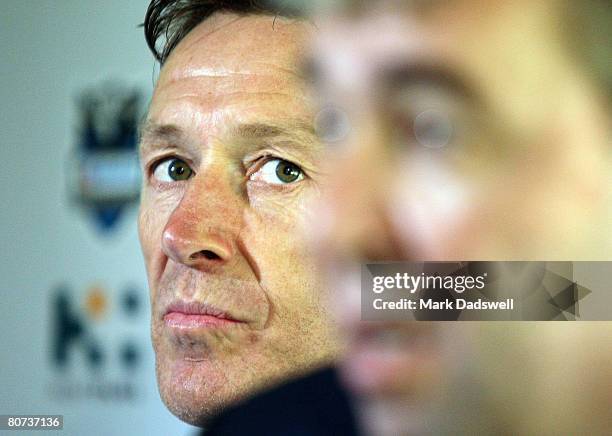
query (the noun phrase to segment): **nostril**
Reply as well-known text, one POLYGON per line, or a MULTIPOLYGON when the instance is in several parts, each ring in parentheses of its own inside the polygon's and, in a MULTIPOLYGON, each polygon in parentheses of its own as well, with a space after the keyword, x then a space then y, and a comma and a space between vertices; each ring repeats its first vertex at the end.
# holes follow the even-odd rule
POLYGON ((209 260, 220 260, 220 256, 219 256, 215 253, 209 250, 203 250, 203 252, 202 253, 205 258, 209 260))
POLYGON ((190 257, 193 261, 199 258, 204 258, 208 260, 220 260, 221 258, 215 252, 208 250, 202 250, 191 255, 190 257))

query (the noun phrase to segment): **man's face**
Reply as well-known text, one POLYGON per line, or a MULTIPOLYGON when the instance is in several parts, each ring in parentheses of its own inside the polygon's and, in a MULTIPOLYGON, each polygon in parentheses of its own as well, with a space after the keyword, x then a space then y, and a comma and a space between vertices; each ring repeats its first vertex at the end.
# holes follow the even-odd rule
POLYGON ((572 29, 562 27, 567 12, 557 2, 456 0, 449 2, 421 1, 390 1, 354 2, 351 10, 322 21, 314 57, 322 96, 348 115, 350 130, 347 138, 333 146, 332 200, 328 202, 336 225, 333 241, 354 247, 360 245, 359 239, 371 241, 367 249, 389 255, 384 243, 394 240, 392 257, 423 260, 562 260, 610 256, 610 162, 609 117, 602 109, 601 91, 588 78, 568 48, 572 29), (373 231, 380 231, 380 238, 365 238, 373 231))
POLYGON ((308 199, 317 193, 320 180, 318 161, 321 150, 313 133, 310 107, 296 67, 301 45, 309 32, 306 24, 272 17, 217 14, 199 25, 178 45, 161 71, 143 131, 141 152, 144 180, 139 220, 139 233, 147 267, 152 306, 152 338, 156 355, 157 377, 162 398, 171 411, 187 422, 198 424, 221 407, 260 388, 333 359, 335 349, 312 260, 297 231, 308 212, 308 199))

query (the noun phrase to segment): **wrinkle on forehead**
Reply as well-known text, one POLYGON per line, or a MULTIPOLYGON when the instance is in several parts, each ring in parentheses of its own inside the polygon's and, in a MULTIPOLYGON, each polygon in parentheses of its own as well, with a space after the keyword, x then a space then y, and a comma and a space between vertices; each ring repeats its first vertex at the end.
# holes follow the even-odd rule
POLYGON ((310 107, 309 96, 305 93, 303 84, 298 81, 287 80, 287 77, 249 76, 232 76, 223 78, 212 78, 206 77, 186 78, 172 82, 166 82, 158 86, 153 101, 164 101, 164 107, 174 106, 182 101, 190 101, 199 106, 216 107, 240 105, 251 107, 267 101, 266 105, 282 102, 292 107, 296 105, 303 107, 310 107))
POLYGON ((297 68, 290 68, 263 62, 259 63, 253 63, 252 68, 241 67, 238 69, 221 66, 216 67, 206 66, 195 67, 176 70, 172 76, 172 80, 178 80, 188 78, 230 78, 234 76, 247 76, 270 75, 270 69, 274 69, 281 73, 286 73, 299 79, 305 78, 297 68))
POLYGON ((237 76, 275 76, 285 74, 300 78, 297 65, 307 37, 311 31, 308 24, 298 20, 278 18, 266 15, 251 15, 239 16, 227 13, 217 13, 194 28, 175 49, 162 69, 159 81, 173 82, 185 78, 229 78, 237 76))

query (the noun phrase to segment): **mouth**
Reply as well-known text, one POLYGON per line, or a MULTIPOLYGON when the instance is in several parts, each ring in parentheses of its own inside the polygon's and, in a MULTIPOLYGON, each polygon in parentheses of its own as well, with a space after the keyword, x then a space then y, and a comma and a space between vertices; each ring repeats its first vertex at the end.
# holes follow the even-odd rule
POLYGON ((418 346, 423 346, 435 338, 435 329, 428 325, 421 326, 415 321, 398 322, 388 321, 372 321, 370 322, 362 322, 352 327, 352 336, 356 342, 370 344, 375 344, 385 348, 407 349, 408 348, 413 349, 418 346))
POLYGON ((437 343, 433 329, 411 324, 379 323, 362 324, 355 328, 348 348, 346 356, 341 365, 343 378, 349 389, 359 394, 371 394, 391 392, 406 386, 415 384, 423 371, 423 367, 436 360, 437 352, 437 343))
POLYGON ((163 319, 166 326, 172 329, 185 331, 202 329, 225 328, 245 323, 236 319, 227 312, 212 306, 197 302, 192 302, 178 301, 169 305, 164 314, 163 319))

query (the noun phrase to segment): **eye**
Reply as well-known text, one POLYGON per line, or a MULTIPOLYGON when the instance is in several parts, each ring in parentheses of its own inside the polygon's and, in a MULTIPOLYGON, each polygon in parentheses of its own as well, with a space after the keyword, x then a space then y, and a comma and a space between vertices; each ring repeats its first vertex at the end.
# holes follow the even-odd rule
POLYGON ((395 142, 402 148, 408 145, 413 146, 418 146, 430 149, 443 149, 456 143, 457 139, 457 130, 460 128, 458 114, 468 113, 468 109, 462 99, 438 84, 425 81, 410 86, 396 93, 397 97, 393 100, 391 121, 393 122, 392 128, 396 131, 395 142))
POLYGON ((157 180, 163 182, 183 181, 192 177, 194 173, 187 163, 180 159, 174 158, 169 158, 162 161, 156 165, 153 175, 157 180))
POLYGON ((251 175, 250 180, 255 181, 263 181, 270 184, 290 184, 302 180, 304 177, 304 173, 300 167, 288 161, 280 159, 271 159, 264 164, 258 171, 251 175))
POLYGON ((327 143, 339 142, 347 137, 351 128, 349 118, 345 112, 339 108, 334 106, 327 106, 319 111, 315 119, 315 130, 319 139, 327 143))
POLYGON ((453 125, 450 116, 444 112, 436 110, 426 110, 417 115, 414 120, 414 135, 419 144, 428 148, 437 149, 444 147, 450 143, 453 136, 453 125))

